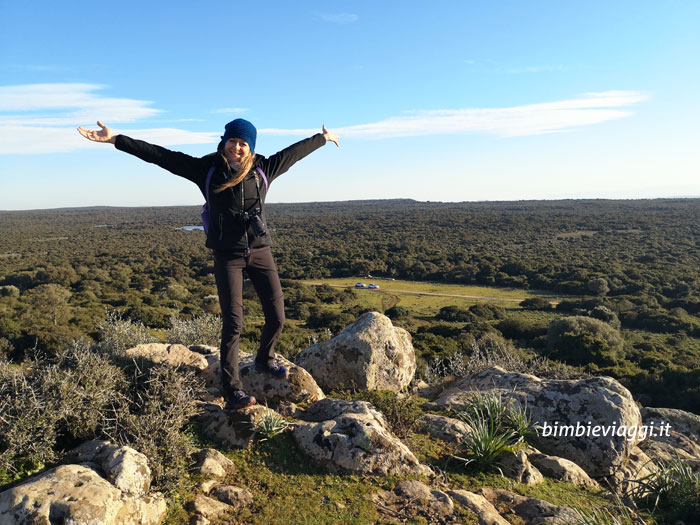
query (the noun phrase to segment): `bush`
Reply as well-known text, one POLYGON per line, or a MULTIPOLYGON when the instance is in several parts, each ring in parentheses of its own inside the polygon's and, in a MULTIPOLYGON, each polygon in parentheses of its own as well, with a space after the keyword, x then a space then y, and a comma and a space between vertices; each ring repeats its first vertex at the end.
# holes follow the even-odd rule
POLYGON ((556 320, 550 324, 547 335, 548 348, 552 357, 572 365, 582 365, 593 363, 600 365, 610 365, 614 364, 623 347, 623 340, 618 330, 600 320, 582 316, 573 316, 556 320))
POLYGON ((533 374, 539 377, 554 379, 566 379, 585 376, 581 372, 559 363, 553 362, 541 357, 524 358, 518 354, 512 343, 500 336, 492 334, 488 334, 473 342, 470 355, 459 353, 432 360, 428 365, 424 377, 429 384, 438 384, 448 377, 464 377, 497 366, 501 367, 509 371, 533 374))
POLYGON ((57 424, 59 417, 57 408, 51 401, 44 398, 34 382, 33 375, 28 376, 6 361, 1 361, 0 369, 0 471, 10 474, 8 479, 3 481, 12 481, 29 470, 54 461, 58 457, 53 449, 57 439, 57 424))
POLYGON ((472 319, 472 316, 469 310, 455 306, 445 306, 447 307, 442 307, 436 317, 438 319, 449 322, 466 322, 472 319))
POLYGON ((149 329, 140 322, 134 322, 130 319, 122 319, 122 314, 117 311, 109 311, 105 320, 98 327, 101 340, 101 346, 108 351, 119 354, 130 348, 142 344, 156 342, 157 340, 151 333, 149 329))
POLYGON ((544 311, 547 310, 551 310, 553 307, 549 300, 541 297, 532 297, 524 300, 519 303, 522 308, 528 310, 540 310, 544 311))
POLYGON ((20 290, 16 286, 10 285, 0 286, 0 297, 7 297, 18 298, 20 295, 20 290))
POLYGON ((393 306, 385 311, 385 315, 391 319, 394 320, 404 319, 410 315, 410 309, 400 306, 393 306))
POLYGON ((469 307, 469 312, 475 316, 486 320, 499 319, 503 319, 505 316, 505 309, 502 307, 497 305, 486 303, 478 303, 469 307))
POLYGON ((220 317, 209 314, 193 317, 190 319, 182 319, 173 315, 170 320, 171 326, 167 335, 168 342, 182 344, 186 346, 199 345, 219 346, 221 338, 222 322, 220 317))
POLYGON ((519 318, 510 318, 499 322, 495 327, 506 337, 512 339, 533 339, 536 337, 547 334, 548 325, 546 321, 535 321, 519 318))
POLYGON ((195 449, 192 439, 181 431, 198 410, 197 401, 205 391, 203 381, 195 376, 194 372, 163 365, 143 367, 144 363, 137 364, 133 363, 125 373, 132 378, 128 393, 115 402, 114 413, 104 423, 103 433, 111 440, 122 445, 129 445, 147 456, 152 471, 154 488, 169 490, 176 488, 186 473, 189 457, 195 449))

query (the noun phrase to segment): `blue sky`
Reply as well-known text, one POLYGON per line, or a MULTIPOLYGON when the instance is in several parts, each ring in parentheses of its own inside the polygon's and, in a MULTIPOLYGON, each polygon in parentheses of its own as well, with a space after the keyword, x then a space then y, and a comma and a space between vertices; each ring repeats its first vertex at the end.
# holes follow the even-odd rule
POLYGON ((195 185, 106 145, 88 142, 76 133, 76 126, 93 127, 98 119, 120 132, 198 156, 213 152, 226 122, 242 116, 258 127, 257 151, 266 156, 326 126, 341 136, 341 148, 329 144, 297 164, 271 187, 268 203, 390 198, 449 201, 579 198, 645 198, 700 195, 700 105, 697 87, 700 83, 700 1, 624 1, 586 2, 546 1, 324 2, 124 1, 117 3, 0 0, 0 210, 105 205, 146 206, 201 204, 202 197, 195 185))

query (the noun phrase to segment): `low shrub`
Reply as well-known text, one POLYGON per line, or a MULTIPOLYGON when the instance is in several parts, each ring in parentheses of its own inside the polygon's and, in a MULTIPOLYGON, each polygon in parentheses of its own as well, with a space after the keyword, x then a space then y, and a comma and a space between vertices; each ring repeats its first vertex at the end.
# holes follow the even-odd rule
POLYGON ((220 317, 209 314, 193 317, 190 319, 182 319, 176 316, 171 317, 171 326, 168 332, 167 337, 168 342, 182 344, 186 346, 199 345, 206 345, 218 347, 220 343, 222 326, 220 317))
POLYGON ((129 318, 124 319, 120 312, 113 310, 107 312, 106 318, 98 327, 102 347, 106 350, 116 354, 120 354, 126 350, 135 346, 148 343, 157 342, 157 338, 153 336, 149 328, 139 321, 134 322, 129 318))

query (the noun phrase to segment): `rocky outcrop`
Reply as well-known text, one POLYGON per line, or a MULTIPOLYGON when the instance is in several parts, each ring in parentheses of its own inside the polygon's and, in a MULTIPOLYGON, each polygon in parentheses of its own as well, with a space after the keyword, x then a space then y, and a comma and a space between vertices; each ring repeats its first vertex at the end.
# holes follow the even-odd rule
POLYGON ((326 397, 314 378, 308 371, 283 357, 277 356, 276 361, 289 369, 289 377, 285 379, 276 379, 269 374, 254 372, 254 355, 241 352, 239 357, 240 377, 245 392, 255 397, 258 403, 265 403, 275 407, 281 402, 301 403, 305 402, 312 403, 326 397))
POLYGON ((528 457, 524 451, 519 450, 512 453, 507 453, 503 455, 499 461, 499 465, 503 474, 507 477, 525 485, 533 485, 541 483, 544 479, 540 471, 529 462, 528 457))
POLYGON ((454 504, 448 495, 441 491, 432 489, 420 481, 402 481, 391 491, 383 491, 373 495, 371 499, 377 506, 380 515, 388 518, 397 519, 402 522, 415 519, 419 516, 431 523, 442 523, 449 522, 448 517, 454 513, 454 504))
MULTIPOLYGON (((290 372, 289 378, 285 380, 276 379, 267 374, 255 373, 253 365, 255 356, 241 351, 239 357, 240 378, 244 389, 247 393, 254 396, 259 403, 267 403, 273 406, 282 401, 296 403, 317 401, 325 397, 315 380, 307 371, 282 357, 277 355, 277 360, 288 368, 290 372)), ((153 343, 139 345, 126 351, 126 355, 133 358, 144 358, 156 363, 164 363, 174 366, 190 367, 197 370, 203 379, 210 396, 207 400, 212 401, 221 396, 221 378, 219 354, 218 348, 201 345, 195 345, 188 347, 178 344, 167 344, 153 343)))
POLYGON ((598 488, 599 484, 594 480, 580 467, 571 461, 560 457, 543 454, 538 452, 528 453, 528 460, 544 475, 550 478, 571 483, 577 485, 592 488, 598 488))
POLYGON ((644 424, 649 430, 646 440, 640 444, 640 448, 654 460, 669 461, 679 458, 687 462, 696 472, 700 472, 700 416, 682 410, 663 408, 642 408, 641 413, 644 424))
POLYGON ((200 376, 204 379, 207 390, 214 396, 220 395, 220 363, 217 348, 200 345, 189 347, 179 344, 150 343, 138 345, 125 351, 126 357, 146 359, 155 363, 163 363, 175 367, 187 367, 197 370, 200 376))
POLYGON ((329 391, 340 386, 353 387, 360 389, 398 391, 409 385, 414 376, 416 368, 415 354, 410 335, 406 330, 393 326, 389 318, 377 312, 370 312, 363 315, 336 337, 312 346, 303 351, 295 358, 295 362, 308 371, 316 380, 323 390, 329 391))
POLYGON ((97 465, 112 484, 123 493, 133 496, 142 496, 148 492, 151 484, 151 473, 146 456, 127 446, 118 446, 107 441, 99 440, 93 440, 84 443, 71 451, 67 456, 66 461, 72 463, 92 463, 97 465))
POLYGON ((581 466, 591 477, 598 477, 610 475, 621 466, 632 448, 640 439, 639 435, 634 436, 620 435, 619 429, 639 428, 641 424, 641 415, 629 391, 618 382, 608 377, 598 377, 576 380, 543 380, 528 374, 510 373, 497 366, 461 379, 448 388, 436 401, 425 406, 438 410, 461 410, 468 404, 473 391, 488 392, 517 400, 530 411, 534 420, 549 425, 550 433, 543 429, 537 441, 537 446, 546 453, 566 458, 581 466), (607 435, 590 435, 588 428, 595 426, 606 430, 607 435))
POLYGON ((348 401, 325 399, 310 406, 303 416, 305 421, 296 425, 293 434, 300 449, 316 463, 334 472, 345 472, 355 474, 388 475, 411 474, 432 474, 431 470, 420 463, 414 455, 390 430, 382 414, 369 403, 362 401, 348 401))
POLYGON ((141 524, 148 525, 161 523, 166 513, 166 500, 161 493, 146 494, 150 483, 150 469, 141 462, 141 454, 127 447, 117 447, 105 442, 91 442, 83 451, 75 451, 93 459, 81 464, 62 465, 35 476, 0 494, 0 523, 6 525, 34 523, 107 524, 124 525, 141 524))
POLYGON ((256 436, 255 427, 266 414, 277 414, 273 410, 258 404, 236 411, 224 410, 220 404, 201 402, 199 413, 193 420, 199 426, 203 434, 213 441, 221 444, 241 448, 245 448, 252 444, 256 436))
POLYGON ((203 475, 222 478, 226 476, 228 472, 234 469, 234 463, 220 452, 215 449, 208 448, 200 451, 197 455, 197 461, 196 470, 203 475))
POLYGON ((481 494, 503 515, 514 514, 526 523, 535 525, 540 524, 546 524, 559 525, 563 523, 578 523, 577 514, 574 510, 568 507, 558 506, 542 500, 523 496, 501 489, 481 488, 481 494))
POLYGON ((464 437, 471 432, 471 428, 465 423, 457 419, 433 414, 424 414, 418 421, 417 430, 428 434, 444 441, 455 443, 461 442, 464 437))
POLYGON ((446 493, 455 501, 476 514, 480 525, 511 525, 499 513, 493 505, 483 496, 463 490, 451 490, 446 493))

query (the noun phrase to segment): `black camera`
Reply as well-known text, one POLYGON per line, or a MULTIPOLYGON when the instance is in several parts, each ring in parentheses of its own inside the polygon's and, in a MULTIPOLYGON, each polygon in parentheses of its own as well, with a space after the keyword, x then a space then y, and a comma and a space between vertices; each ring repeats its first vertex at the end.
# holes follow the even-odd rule
POLYGON ((266 227, 262 219, 261 210, 257 209, 251 214, 250 214, 248 219, 252 228, 253 232, 256 237, 264 236, 267 232, 266 227))

